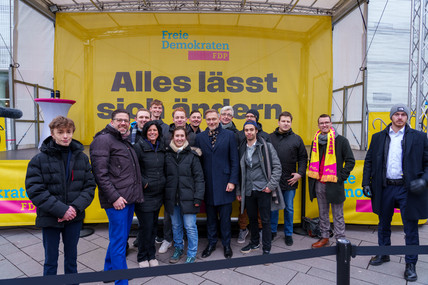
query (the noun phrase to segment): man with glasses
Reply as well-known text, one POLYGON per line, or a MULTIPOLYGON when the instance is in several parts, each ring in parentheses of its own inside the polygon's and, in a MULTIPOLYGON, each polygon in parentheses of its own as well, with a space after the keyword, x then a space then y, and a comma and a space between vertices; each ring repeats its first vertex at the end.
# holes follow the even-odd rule
POLYGON ((319 129, 315 134, 310 154, 310 158, 308 174, 310 200, 317 198, 319 212, 320 222, 321 239, 312 245, 312 248, 319 248, 329 245, 330 229, 329 211, 331 203, 334 226, 334 237, 337 239, 345 237, 345 225, 343 211, 343 205, 345 200, 344 183, 348 178, 355 165, 355 161, 353 153, 348 140, 344 137, 338 134, 332 126, 330 115, 323 114, 318 117, 318 125, 319 129))
MULTIPOLYGON (((96 182, 98 185, 100 206, 105 209, 109 220, 109 243, 106 255, 104 267, 105 271, 112 270, 127 269, 126 256, 126 249, 127 241, 134 213, 134 203, 142 203, 143 201, 141 174, 137 156, 131 144, 128 140, 130 121, 130 115, 125 109, 117 109, 112 114, 112 120, 105 128, 96 134, 93 141, 90 146, 90 156, 96 182)), ((128 284, 128 280, 116 280, 116 284, 128 284)))
MULTIPOLYGON (((257 137, 262 137, 265 141, 270 142, 270 138, 269 134, 264 131, 263 132, 262 125, 259 121, 259 112, 255 109, 251 109, 247 111, 245 118, 246 122, 251 120, 252 121, 256 122, 258 129, 257 137)), ((238 147, 244 142, 246 141, 245 132, 242 130, 238 132, 239 139, 239 143, 238 147)))
POLYGON ((227 129, 231 131, 236 134, 237 132, 238 134, 238 130, 235 125, 233 121, 234 115, 234 111, 232 107, 230 106, 224 106, 220 111, 220 123, 223 129, 227 129))

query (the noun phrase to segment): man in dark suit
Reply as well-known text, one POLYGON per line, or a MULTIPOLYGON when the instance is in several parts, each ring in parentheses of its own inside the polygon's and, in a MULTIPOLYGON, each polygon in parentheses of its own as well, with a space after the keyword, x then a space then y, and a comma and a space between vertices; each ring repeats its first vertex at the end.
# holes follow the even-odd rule
MULTIPOLYGON (((373 212, 379 216, 378 233, 378 245, 383 246, 391 246, 391 222, 395 207, 400 209, 402 220, 404 227, 406 245, 419 245, 418 226, 418 220, 428 218, 428 192, 426 186, 428 179, 428 143, 427 134, 413 129, 407 124, 410 114, 409 108, 403 104, 395 104, 390 111, 391 123, 382 131, 373 135, 365 160, 362 185, 364 195, 371 198, 373 212)), ((415 267, 418 255, 405 255, 406 264, 404 278, 408 281, 417 281, 417 276, 415 267)), ((374 267, 390 261, 389 255, 376 255, 368 263, 374 267)))
POLYGON ((230 244, 231 238, 231 223, 230 219, 232 211, 232 203, 236 198, 235 186, 239 181, 239 165, 236 141, 233 132, 223 129, 220 125, 219 114, 215 109, 210 109, 205 112, 205 117, 208 128, 204 132, 200 133, 196 136, 196 146, 202 150, 202 162, 206 184, 205 198, 207 221, 208 245, 202 253, 203 258, 209 257, 216 247, 217 239, 217 231, 218 223, 220 223, 220 229, 225 258, 231 258, 233 254, 230 244))

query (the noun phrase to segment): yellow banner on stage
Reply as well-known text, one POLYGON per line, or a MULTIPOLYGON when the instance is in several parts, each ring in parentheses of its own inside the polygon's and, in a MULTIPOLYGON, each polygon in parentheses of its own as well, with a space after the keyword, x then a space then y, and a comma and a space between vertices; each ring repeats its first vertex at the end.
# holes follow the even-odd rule
POLYGON ((306 144, 310 144, 316 125, 317 117, 322 113, 330 113, 332 88, 332 42, 331 17, 290 15, 199 14, 111 13, 56 13, 56 26, 54 68, 55 88, 60 90, 62 97, 78 101, 70 110, 69 115, 76 123, 75 137, 86 145, 90 144, 95 133, 109 124, 112 111, 118 108, 126 108, 133 116, 140 107, 148 107, 153 99, 161 99, 164 104, 166 123, 172 123, 172 109, 182 106, 189 112, 196 109, 203 111, 209 108, 219 109, 225 105, 232 105, 235 111, 235 122, 238 128, 242 128, 246 111, 250 109, 259 109, 260 121, 268 134, 277 127, 277 117, 284 110, 290 111, 293 115, 293 130, 301 136, 306 144))
MULTIPOLYGON (((362 180, 364 161, 362 160, 357 160, 355 167, 348 178, 345 182, 345 191, 346 199, 344 205, 344 216, 346 224, 363 224, 372 225, 378 223, 378 216, 372 212, 371 199, 364 196, 362 190, 362 180)), ((308 191, 306 194, 306 216, 313 218, 319 216, 318 211, 318 207, 316 198, 313 202, 310 201, 308 191)), ((399 210, 395 208, 395 213, 392 220, 392 225, 402 225, 401 216, 399 210)), ((332 215, 330 211, 330 220, 333 221, 332 215)))
MULTIPOLYGON (((25 187, 25 179, 29 160, 0 160, 0 226, 34 225, 36 216, 36 208, 28 197, 25 187)), ((108 221, 105 211, 101 209, 97 191, 93 201, 86 211, 85 223, 91 223, 108 222, 108 221)))
MULTIPOLYGON (((25 185, 25 177, 29 160, 0 160, 0 226, 35 225, 36 210, 26 194, 25 185)), ((364 161, 357 161, 356 166, 348 179, 345 183, 346 200, 344 206, 345 223, 354 224, 378 224, 377 215, 371 212, 371 208, 370 199, 364 197, 361 188, 362 173, 364 161)), ((100 206, 97 190, 93 201, 86 211, 85 223, 96 223, 109 222, 105 212, 100 206)), ((294 223, 299 223, 301 215, 301 187, 299 186, 294 199, 294 223)), ((306 216, 313 218, 318 216, 318 212, 317 201, 311 202, 306 190, 306 205, 305 203, 306 216)), ((393 225, 401 225, 401 217, 397 209, 393 219, 393 225)), ((237 218, 239 211, 239 203, 235 201, 234 206, 233 216, 237 218)), ((280 217, 280 223, 283 223, 283 215, 281 210, 280 217)), ((201 213, 200 218, 205 216, 201 213)))

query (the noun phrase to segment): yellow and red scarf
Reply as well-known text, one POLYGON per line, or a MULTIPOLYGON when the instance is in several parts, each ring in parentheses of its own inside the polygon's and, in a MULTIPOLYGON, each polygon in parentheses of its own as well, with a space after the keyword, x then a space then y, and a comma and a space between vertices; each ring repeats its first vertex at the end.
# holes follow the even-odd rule
POLYGON ((325 155, 323 168, 321 172, 322 176, 320 178, 320 173, 319 148, 319 136, 322 132, 320 130, 316 132, 313 142, 312 149, 311 159, 310 160, 308 174, 309 177, 319 180, 322 182, 337 182, 337 169, 335 149, 335 131, 332 127, 327 135, 327 147, 325 155))

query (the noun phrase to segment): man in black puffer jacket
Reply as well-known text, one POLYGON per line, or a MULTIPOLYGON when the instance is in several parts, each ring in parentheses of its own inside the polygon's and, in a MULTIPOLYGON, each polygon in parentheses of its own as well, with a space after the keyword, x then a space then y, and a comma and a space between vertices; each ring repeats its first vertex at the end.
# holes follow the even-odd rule
POLYGON ((28 166, 25 183, 28 196, 37 208, 36 226, 42 228, 43 243, 45 250, 44 275, 56 275, 58 264, 58 249, 61 233, 64 245, 64 273, 77 273, 77 246, 86 208, 90 205, 93 199, 96 185, 92 173, 88 157, 83 153, 83 145, 72 138, 75 128, 74 122, 70 119, 58 115, 49 125, 52 135, 45 139, 40 149, 41 153, 32 158, 28 166))

